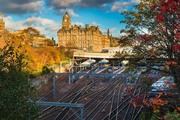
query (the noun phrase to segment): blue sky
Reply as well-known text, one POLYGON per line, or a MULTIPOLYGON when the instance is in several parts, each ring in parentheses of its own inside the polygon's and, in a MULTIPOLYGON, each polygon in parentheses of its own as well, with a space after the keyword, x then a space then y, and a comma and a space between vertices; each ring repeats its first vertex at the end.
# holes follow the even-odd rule
POLYGON ((67 11, 71 17, 71 22, 74 26, 74 24, 81 25, 83 28, 85 24, 99 26, 100 30, 105 34, 108 28, 109 29, 110 29, 111 34, 116 37, 120 36, 119 30, 120 31, 125 26, 122 24, 120 24, 120 21, 123 20, 123 16, 120 13, 125 10, 132 10, 134 5, 138 4, 140 0, 85 0, 7 0, 0 0, 0 10, 3 14, 4 21, 6 22, 6 29, 13 31, 24 29, 30 26, 34 27, 39 30, 41 34, 45 34, 48 38, 50 38, 54 37, 57 42, 57 32, 61 27, 62 18, 66 10, 67 11))

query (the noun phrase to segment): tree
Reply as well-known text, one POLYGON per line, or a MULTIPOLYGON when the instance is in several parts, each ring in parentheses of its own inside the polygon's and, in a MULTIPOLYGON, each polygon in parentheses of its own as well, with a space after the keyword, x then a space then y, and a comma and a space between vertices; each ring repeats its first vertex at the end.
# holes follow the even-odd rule
POLYGON ((19 52, 18 49, 15 49, 12 44, 10 45, 6 45, 4 48, 0 49, 0 112, 0 118, 2 119, 15 120, 36 119, 37 117, 38 110, 36 105, 35 104, 35 90, 31 85, 29 80, 28 79, 28 75, 27 73, 23 72, 23 68, 27 65, 23 62, 24 55, 19 52))
MULTIPOLYGON (((180 69, 180 0, 141 0, 139 4, 136 6, 134 11, 126 11, 123 13, 125 16, 125 20, 121 22, 126 24, 126 29, 121 31, 127 33, 128 38, 134 42, 138 41, 138 44, 134 48, 134 52, 133 57, 132 55, 129 63, 137 65, 145 65, 150 69, 154 69, 173 76, 175 80, 176 85, 180 90, 180 75, 179 77, 180 69), (153 66, 158 66, 156 65, 160 65, 160 67, 153 68, 153 66)), ((148 108, 147 112, 151 112, 153 108, 153 113, 156 117, 156 119, 162 119, 163 115, 167 110, 171 111, 178 113, 179 111, 179 105, 177 104, 180 100, 173 98, 175 97, 170 98, 162 97, 162 93, 153 99, 147 99, 139 102, 142 107, 148 108), (173 108, 172 111, 169 108, 173 108)), ((147 118, 153 119, 153 115, 150 117, 145 116, 146 120, 147 118)), ((137 100, 134 100, 132 104, 136 103, 137 105, 137 100)))
POLYGON ((128 11, 124 12, 125 18, 125 20, 121 22, 126 24, 126 29, 121 32, 127 31, 125 32, 130 34, 131 40, 140 42, 139 43, 139 45, 135 47, 135 55, 136 59, 133 63, 143 64, 150 68, 154 65, 159 62, 163 62, 164 63, 166 67, 165 68, 167 69, 157 69, 173 76, 175 80, 175 82, 178 88, 180 88, 180 74, 179 76, 180 68, 180 0, 141 0, 139 4, 135 7, 136 11, 128 11))

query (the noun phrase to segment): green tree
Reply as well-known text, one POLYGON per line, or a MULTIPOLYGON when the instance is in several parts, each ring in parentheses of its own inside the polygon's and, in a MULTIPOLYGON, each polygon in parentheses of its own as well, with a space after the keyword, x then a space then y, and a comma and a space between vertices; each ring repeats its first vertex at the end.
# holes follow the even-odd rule
POLYGON ((37 106, 35 104, 35 89, 31 86, 30 81, 29 79, 28 81, 28 76, 24 71, 23 73, 23 69, 26 65, 23 61, 24 55, 19 52, 17 47, 17 49, 16 49, 11 45, 6 45, 4 48, 0 49, 0 112, 0 119, 11 120, 18 120, 35 119, 37 118, 38 110, 37 106))

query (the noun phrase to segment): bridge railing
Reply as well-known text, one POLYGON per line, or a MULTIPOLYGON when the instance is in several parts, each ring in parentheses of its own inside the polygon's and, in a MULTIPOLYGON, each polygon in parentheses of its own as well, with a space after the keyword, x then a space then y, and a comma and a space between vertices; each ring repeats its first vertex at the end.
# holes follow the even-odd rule
POLYGON ((74 52, 74 55, 72 56, 77 57, 84 57, 97 58, 114 58, 115 53, 96 53, 82 52, 74 52))

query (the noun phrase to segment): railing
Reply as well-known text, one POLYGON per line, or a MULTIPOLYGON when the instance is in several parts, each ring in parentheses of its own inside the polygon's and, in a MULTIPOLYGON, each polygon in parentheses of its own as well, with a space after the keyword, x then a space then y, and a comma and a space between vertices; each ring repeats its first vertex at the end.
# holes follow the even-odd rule
POLYGON ((73 110, 72 111, 76 116, 80 118, 80 120, 84 120, 84 105, 82 104, 69 103, 55 102, 36 102, 36 105, 39 106, 52 106, 59 107, 57 106, 62 107, 68 107, 72 109, 69 110, 73 110), (75 112, 73 112, 75 111, 71 108, 79 108, 81 112, 80 111, 80 115, 79 115, 75 112))
POLYGON ((115 58, 114 55, 116 54, 112 53, 96 53, 82 52, 74 52, 74 55, 72 56, 77 57, 84 57, 97 58, 115 58))

